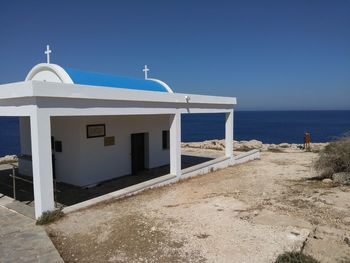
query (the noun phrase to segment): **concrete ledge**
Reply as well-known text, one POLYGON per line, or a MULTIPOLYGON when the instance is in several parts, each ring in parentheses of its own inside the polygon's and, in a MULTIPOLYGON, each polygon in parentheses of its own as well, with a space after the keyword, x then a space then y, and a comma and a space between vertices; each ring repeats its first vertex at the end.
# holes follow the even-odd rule
POLYGON ((0 197, 0 207, 5 208, 14 212, 18 213, 34 220, 35 220, 34 209, 34 207, 29 206, 12 198, 1 194, 0 197))
POLYGON ((233 164, 234 159, 225 156, 216 159, 205 162, 183 170, 182 171, 181 179, 189 178, 195 176, 204 174, 215 171, 219 169, 223 169, 233 164))
POLYGON ((34 220, 35 220, 35 216, 34 207, 29 206, 21 202, 14 200, 14 201, 3 206, 10 210, 14 211, 18 213, 34 220))
POLYGON ((9 204, 15 201, 13 198, 6 196, 2 194, 0 194, 0 206, 4 207, 9 204))
POLYGON ((182 170, 182 175, 186 174, 190 172, 192 172, 199 169, 204 168, 217 163, 230 159, 229 157, 224 156, 219 158, 218 158, 202 163, 193 166, 182 170))

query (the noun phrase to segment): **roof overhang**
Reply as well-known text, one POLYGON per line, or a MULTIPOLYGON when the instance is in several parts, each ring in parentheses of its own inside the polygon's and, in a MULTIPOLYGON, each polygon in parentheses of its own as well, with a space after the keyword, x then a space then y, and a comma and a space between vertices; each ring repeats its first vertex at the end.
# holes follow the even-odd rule
POLYGON ((24 82, 13 83, 0 85, 0 99, 9 99, 33 97, 38 98, 42 97, 55 99, 68 99, 120 101, 131 101, 144 102, 185 104, 189 106, 198 104, 205 105, 203 104, 220 105, 232 108, 236 103, 236 97, 209 96, 205 95, 174 93, 166 93, 147 91, 133 90, 120 88, 116 89, 111 89, 92 86, 84 85, 70 84, 56 83, 37 81, 26 81, 24 82))

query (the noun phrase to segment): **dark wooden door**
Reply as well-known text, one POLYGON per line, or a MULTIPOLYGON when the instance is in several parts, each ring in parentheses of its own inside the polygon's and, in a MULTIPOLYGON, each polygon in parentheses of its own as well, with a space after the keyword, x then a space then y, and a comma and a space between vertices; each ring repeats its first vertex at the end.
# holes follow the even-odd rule
POLYGON ((132 174, 135 175, 140 171, 144 170, 145 168, 145 134, 143 133, 138 133, 136 134, 131 134, 131 148, 132 170, 132 174))
POLYGON ((55 160, 55 155, 54 151, 55 153, 54 144, 55 140, 53 136, 51 136, 51 142, 52 158, 52 167, 53 175, 53 179, 56 179, 56 167, 55 163, 56 159, 55 160))

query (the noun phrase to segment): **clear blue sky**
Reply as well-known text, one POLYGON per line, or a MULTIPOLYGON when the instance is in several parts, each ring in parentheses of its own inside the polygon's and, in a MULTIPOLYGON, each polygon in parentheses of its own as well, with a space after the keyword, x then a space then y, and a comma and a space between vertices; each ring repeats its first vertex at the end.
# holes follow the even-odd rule
POLYGON ((350 109, 350 0, 310 0, 205 1, 102 1, 56 1, 29 1, 1 0, 0 8, 0 83, 22 81, 32 66, 45 60, 44 50, 49 43, 52 49, 52 62, 64 66, 119 75, 143 77, 142 68, 145 63, 151 68, 150 76, 164 80, 177 92, 232 96, 237 96, 240 110, 339 109, 350 109))

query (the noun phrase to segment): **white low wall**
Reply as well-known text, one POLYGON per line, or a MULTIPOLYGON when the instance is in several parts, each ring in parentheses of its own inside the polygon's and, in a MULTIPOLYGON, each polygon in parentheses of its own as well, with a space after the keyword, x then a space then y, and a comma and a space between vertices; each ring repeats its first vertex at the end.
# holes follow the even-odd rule
POLYGON ((223 157, 219 158, 200 164, 184 169, 182 171, 181 179, 185 179, 191 177, 204 174, 218 170, 226 168, 226 167, 234 165, 239 164, 253 160, 260 159, 260 151, 258 150, 252 150, 238 155, 231 159, 232 158, 223 157))
POLYGON ((181 180, 215 171, 221 169, 234 165, 246 162, 251 160, 260 159, 260 150, 253 150, 248 152, 244 153, 233 158, 223 157, 219 158, 200 164, 187 168, 182 170, 182 174, 179 178, 174 175, 169 174, 143 182, 138 184, 103 195, 80 203, 64 208, 63 211, 64 213, 68 213, 76 211, 102 202, 105 202, 136 194, 148 189, 159 187, 171 184, 181 180))
POLYGON ((192 177, 199 175, 205 174, 216 171, 216 170, 223 169, 229 166, 234 164, 234 158, 222 157, 216 159, 187 168, 182 170, 181 179, 184 179, 192 177))

